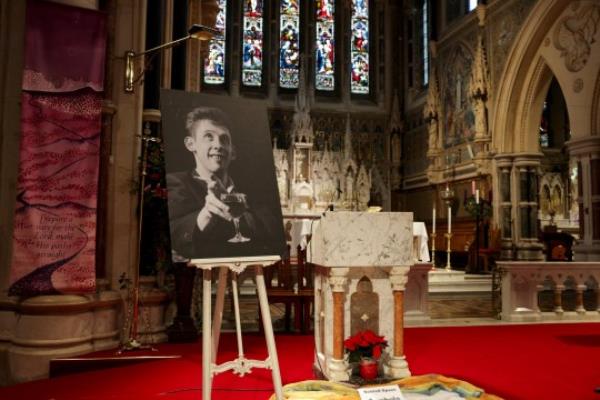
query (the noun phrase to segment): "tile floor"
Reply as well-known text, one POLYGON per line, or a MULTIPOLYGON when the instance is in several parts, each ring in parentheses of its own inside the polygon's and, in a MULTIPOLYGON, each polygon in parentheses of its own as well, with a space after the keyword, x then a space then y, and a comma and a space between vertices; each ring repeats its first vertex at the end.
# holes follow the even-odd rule
MULTIPOLYGON (((431 294, 429 300, 429 314, 432 321, 416 324, 412 322, 409 326, 468 325, 493 324, 500 323, 495 317, 497 313, 492 306, 492 293, 445 294, 431 294)), ((244 295, 240 299, 240 314, 242 330, 246 332, 258 330, 258 304, 256 296, 244 295)), ((271 314, 275 332, 284 332, 284 315, 285 309, 283 304, 271 304, 271 314)), ((230 300, 226 298, 226 305, 223 318, 223 331, 235 330, 235 323, 230 300)))

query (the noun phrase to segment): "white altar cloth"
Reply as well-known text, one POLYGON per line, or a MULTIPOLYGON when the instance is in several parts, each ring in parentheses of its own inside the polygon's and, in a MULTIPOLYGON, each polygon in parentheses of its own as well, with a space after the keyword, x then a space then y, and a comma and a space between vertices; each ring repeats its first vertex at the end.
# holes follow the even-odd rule
POLYGON ((304 218, 300 219, 295 219, 291 220, 291 228, 289 232, 291 240, 288 238, 288 243, 290 246, 290 255, 293 257, 297 256, 297 247, 300 246, 302 250, 306 248, 311 234, 311 228, 313 224, 318 224, 318 220, 309 218, 304 218))
POLYGON ((422 262, 430 262, 430 257, 428 245, 428 236, 425 224, 422 222, 413 222, 413 236, 415 244, 415 258, 422 262))

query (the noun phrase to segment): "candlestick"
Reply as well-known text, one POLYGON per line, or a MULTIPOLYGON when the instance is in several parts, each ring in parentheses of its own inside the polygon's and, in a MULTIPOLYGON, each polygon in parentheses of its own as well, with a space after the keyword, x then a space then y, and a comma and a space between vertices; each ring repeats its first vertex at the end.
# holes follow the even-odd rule
POLYGON ((436 234, 434 231, 431 235, 432 240, 431 249, 431 255, 432 269, 435 270, 436 268, 435 249, 436 234))
POLYGON ((447 261, 445 269, 447 271, 451 271, 451 239, 452 235, 449 231, 449 233, 445 234, 445 236, 447 239, 447 261))

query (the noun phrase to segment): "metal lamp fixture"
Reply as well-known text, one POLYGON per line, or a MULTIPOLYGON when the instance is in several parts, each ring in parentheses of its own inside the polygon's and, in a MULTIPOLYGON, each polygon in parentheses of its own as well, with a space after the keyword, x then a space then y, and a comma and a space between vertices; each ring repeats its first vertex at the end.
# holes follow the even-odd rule
POLYGON ((125 92, 129 93, 133 93, 134 89, 134 84, 140 80, 144 74, 145 69, 144 66, 138 76, 136 76, 135 67, 135 59, 148 54, 152 54, 158 51, 171 48, 190 39, 195 39, 205 41, 212 39, 214 37, 218 37, 222 36, 222 31, 214 28, 199 24, 193 24, 188 30, 188 35, 179 39, 151 48, 139 53, 135 53, 132 49, 125 52, 124 87, 125 92))

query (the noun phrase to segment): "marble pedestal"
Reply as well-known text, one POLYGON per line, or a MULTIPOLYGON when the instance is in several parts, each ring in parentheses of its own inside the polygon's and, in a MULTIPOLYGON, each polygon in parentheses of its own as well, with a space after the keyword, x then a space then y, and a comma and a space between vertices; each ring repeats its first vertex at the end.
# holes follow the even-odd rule
POLYGON ((386 213, 328 212, 313 229, 312 239, 308 249, 308 260, 315 265, 315 332, 316 354, 315 366, 331 381, 344 381, 350 378, 351 368, 344 353, 343 340, 361 330, 370 329, 388 339, 388 346, 382 355, 383 371, 386 377, 397 378, 409 376, 410 372, 403 350, 404 304, 404 292, 410 267, 413 262, 412 251, 412 213, 386 213))

